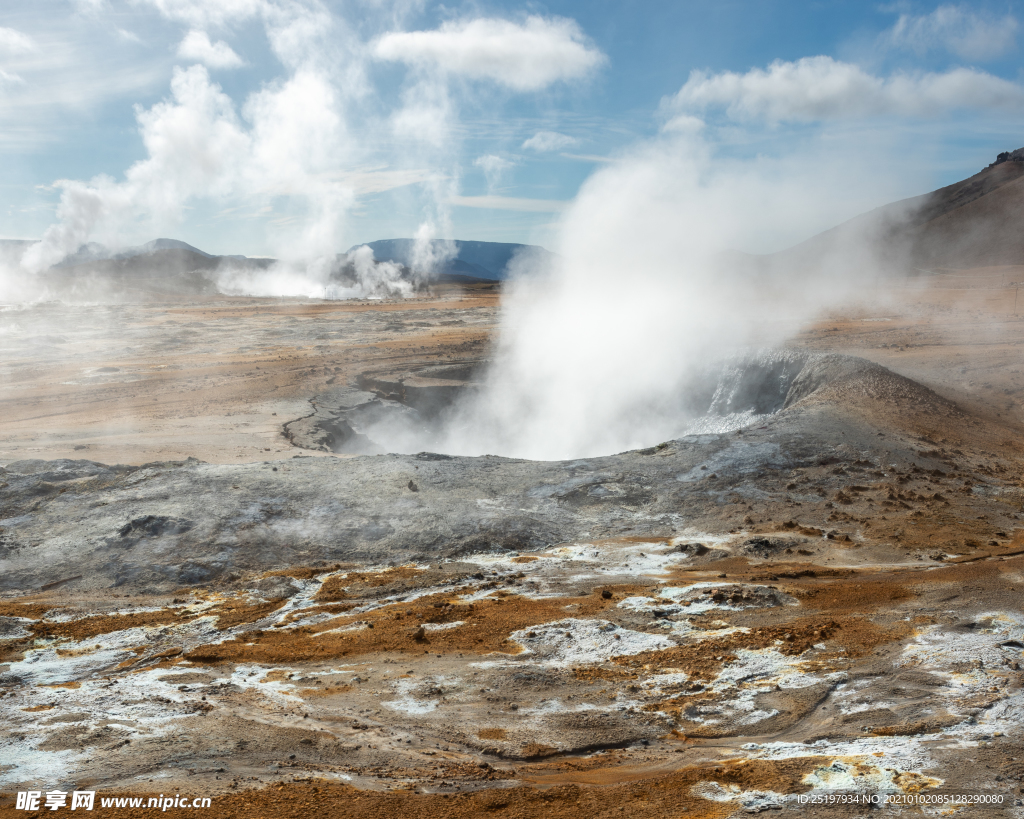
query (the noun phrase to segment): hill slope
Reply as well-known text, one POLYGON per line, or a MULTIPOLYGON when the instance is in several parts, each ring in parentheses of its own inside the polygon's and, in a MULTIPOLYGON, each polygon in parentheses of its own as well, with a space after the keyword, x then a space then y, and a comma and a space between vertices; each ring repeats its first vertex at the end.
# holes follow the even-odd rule
POLYGON ((218 292, 214 272, 227 266, 244 266, 248 268, 266 268, 274 261, 267 259, 249 259, 243 256, 218 256, 207 253, 182 241, 170 239, 156 239, 141 246, 114 253, 99 245, 89 244, 57 265, 37 275, 37 280, 60 298, 116 300, 153 296, 210 295, 218 292))
POLYGON ((773 265, 802 268, 831 266, 839 257, 848 258, 868 249, 872 260, 895 274, 906 274, 922 268, 967 268, 1000 265, 1024 264, 1024 233, 1019 229, 1024 213, 1024 154, 1023 150, 1001 155, 997 161, 969 178, 926 194, 892 203, 861 215, 789 249, 764 257, 773 265))

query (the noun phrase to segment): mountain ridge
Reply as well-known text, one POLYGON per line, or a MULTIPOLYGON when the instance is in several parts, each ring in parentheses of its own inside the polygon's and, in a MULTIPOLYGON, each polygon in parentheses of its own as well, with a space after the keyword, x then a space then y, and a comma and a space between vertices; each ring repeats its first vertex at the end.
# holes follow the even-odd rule
MULTIPOLYGON (((518 243, 491 242, 455 239, 451 240, 432 240, 432 249, 442 254, 454 246, 455 256, 441 263, 437 272, 442 275, 469 276, 480 279, 499 281, 507 279, 510 273, 509 266, 513 260, 525 254, 547 258, 555 255, 541 246, 518 243)), ((349 253, 364 245, 373 249, 375 261, 381 262, 390 261, 412 267, 416 240, 407 238, 377 240, 356 245, 349 249, 349 253)))
POLYGON ((894 274, 907 274, 929 268, 942 267, 957 269, 1002 265, 1024 264, 1024 233, 1019 228, 1024 212, 1024 149, 1000 154, 996 161, 970 177, 927 193, 890 203, 854 217, 789 248, 759 258, 771 265, 828 267, 831 258, 865 243, 870 243, 875 261, 894 274))
MULTIPOLYGON (((1024 150, 1000 153, 994 162, 972 176, 927 193, 883 205, 830 228, 782 251, 758 257, 731 251, 721 254, 726 266, 756 274, 794 271, 833 273, 873 265, 886 275, 909 276, 935 268, 965 269, 973 267, 1024 264, 1024 233, 1019 227, 1024 216, 1024 150)), ((73 291, 86 289, 101 281, 116 289, 197 293, 217 292, 214 271, 230 265, 265 270, 277 261, 269 258, 211 254, 180 240, 163 237, 116 252, 97 243, 87 243, 39 276, 41 280, 73 291)), ((517 259, 530 256, 547 262, 556 255, 537 245, 469 240, 434 240, 432 249, 442 258, 453 251, 433 272, 433 280, 465 283, 506 281, 517 259)), ((416 240, 401 238, 370 241, 337 255, 339 274, 344 278, 352 251, 368 245, 377 261, 404 265, 403 277, 410 277, 416 240)), ((15 266, 31 240, 0 240, 0 261, 15 266)))

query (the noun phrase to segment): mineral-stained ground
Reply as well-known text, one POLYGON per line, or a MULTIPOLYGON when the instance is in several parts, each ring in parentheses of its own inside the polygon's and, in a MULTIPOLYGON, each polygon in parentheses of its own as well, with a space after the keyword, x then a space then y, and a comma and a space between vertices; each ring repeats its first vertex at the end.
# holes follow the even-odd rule
MULTIPOLYGON (((806 328, 780 352, 790 371, 783 408, 740 430, 653 443, 649 449, 566 462, 376 454, 359 421, 370 410, 401 411, 466 389, 489 356, 500 294, 483 285, 400 302, 225 299, 99 307, 43 304, 0 312, 0 712, 0 805, 11 809, 18 790, 95 790, 99 796, 209 795, 217 817, 719 817, 749 814, 828 816, 1023 816, 1024 736, 1024 481, 1024 301, 1013 311, 1019 267, 958 271, 879 294, 806 328), (916 804, 853 803, 850 794, 902 800, 916 804), (983 804, 938 803, 957 795, 985 799, 983 804)), ((151 816, 153 808, 102 809, 97 814, 151 816)))

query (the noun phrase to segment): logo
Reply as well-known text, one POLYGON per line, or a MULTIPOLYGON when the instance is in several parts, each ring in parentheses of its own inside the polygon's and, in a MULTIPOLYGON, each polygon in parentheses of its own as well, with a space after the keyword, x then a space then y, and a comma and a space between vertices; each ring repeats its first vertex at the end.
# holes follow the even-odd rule
MULTIPOLYGON (((30 811, 39 810, 40 807, 54 811, 67 806, 68 792, 53 790, 44 793, 40 791, 32 791, 18 792, 16 799, 16 809, 30 811)), ((94 809, 95 791, 74 791, 71 795, 70 809, 75 810, 80 808, 90 811, 94 809)))

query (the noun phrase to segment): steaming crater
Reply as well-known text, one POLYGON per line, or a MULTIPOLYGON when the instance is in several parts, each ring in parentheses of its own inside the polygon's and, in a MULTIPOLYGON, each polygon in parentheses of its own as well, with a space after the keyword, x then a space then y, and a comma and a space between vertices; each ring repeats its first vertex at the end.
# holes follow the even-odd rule
MULTIPOLYGON (((303 448, 352 455, 431 452, 453 455, 469 455, 462 444, 466 426, 474 423, 474 413, 488 388, 489 361, 477 360, 448 365, 433 365, 398 373, 370 372, 362 374, 354 385, 316 396, 311 402, 313 413, 286 425, 285 430, 291 442, 303 448)), ((651 438, 640 446, 653 446, 666 440, 696 434, 720 434, 763 422, 825 385, 853 372, 878 367, 864 360, 842 355, 811 354, 778 348, 742 354, 703 368, 680 386, 674 395, 653 410, 658 422, 652 425, 651 438)), ((497 438, 489 454, 516 456, 515 452, 504 451, 497 438)), ((591 452, 588 456, 608 455, 613 452, 591 452)), ((633 419, 623 416, 621 423, 630 424, 633 419)))

